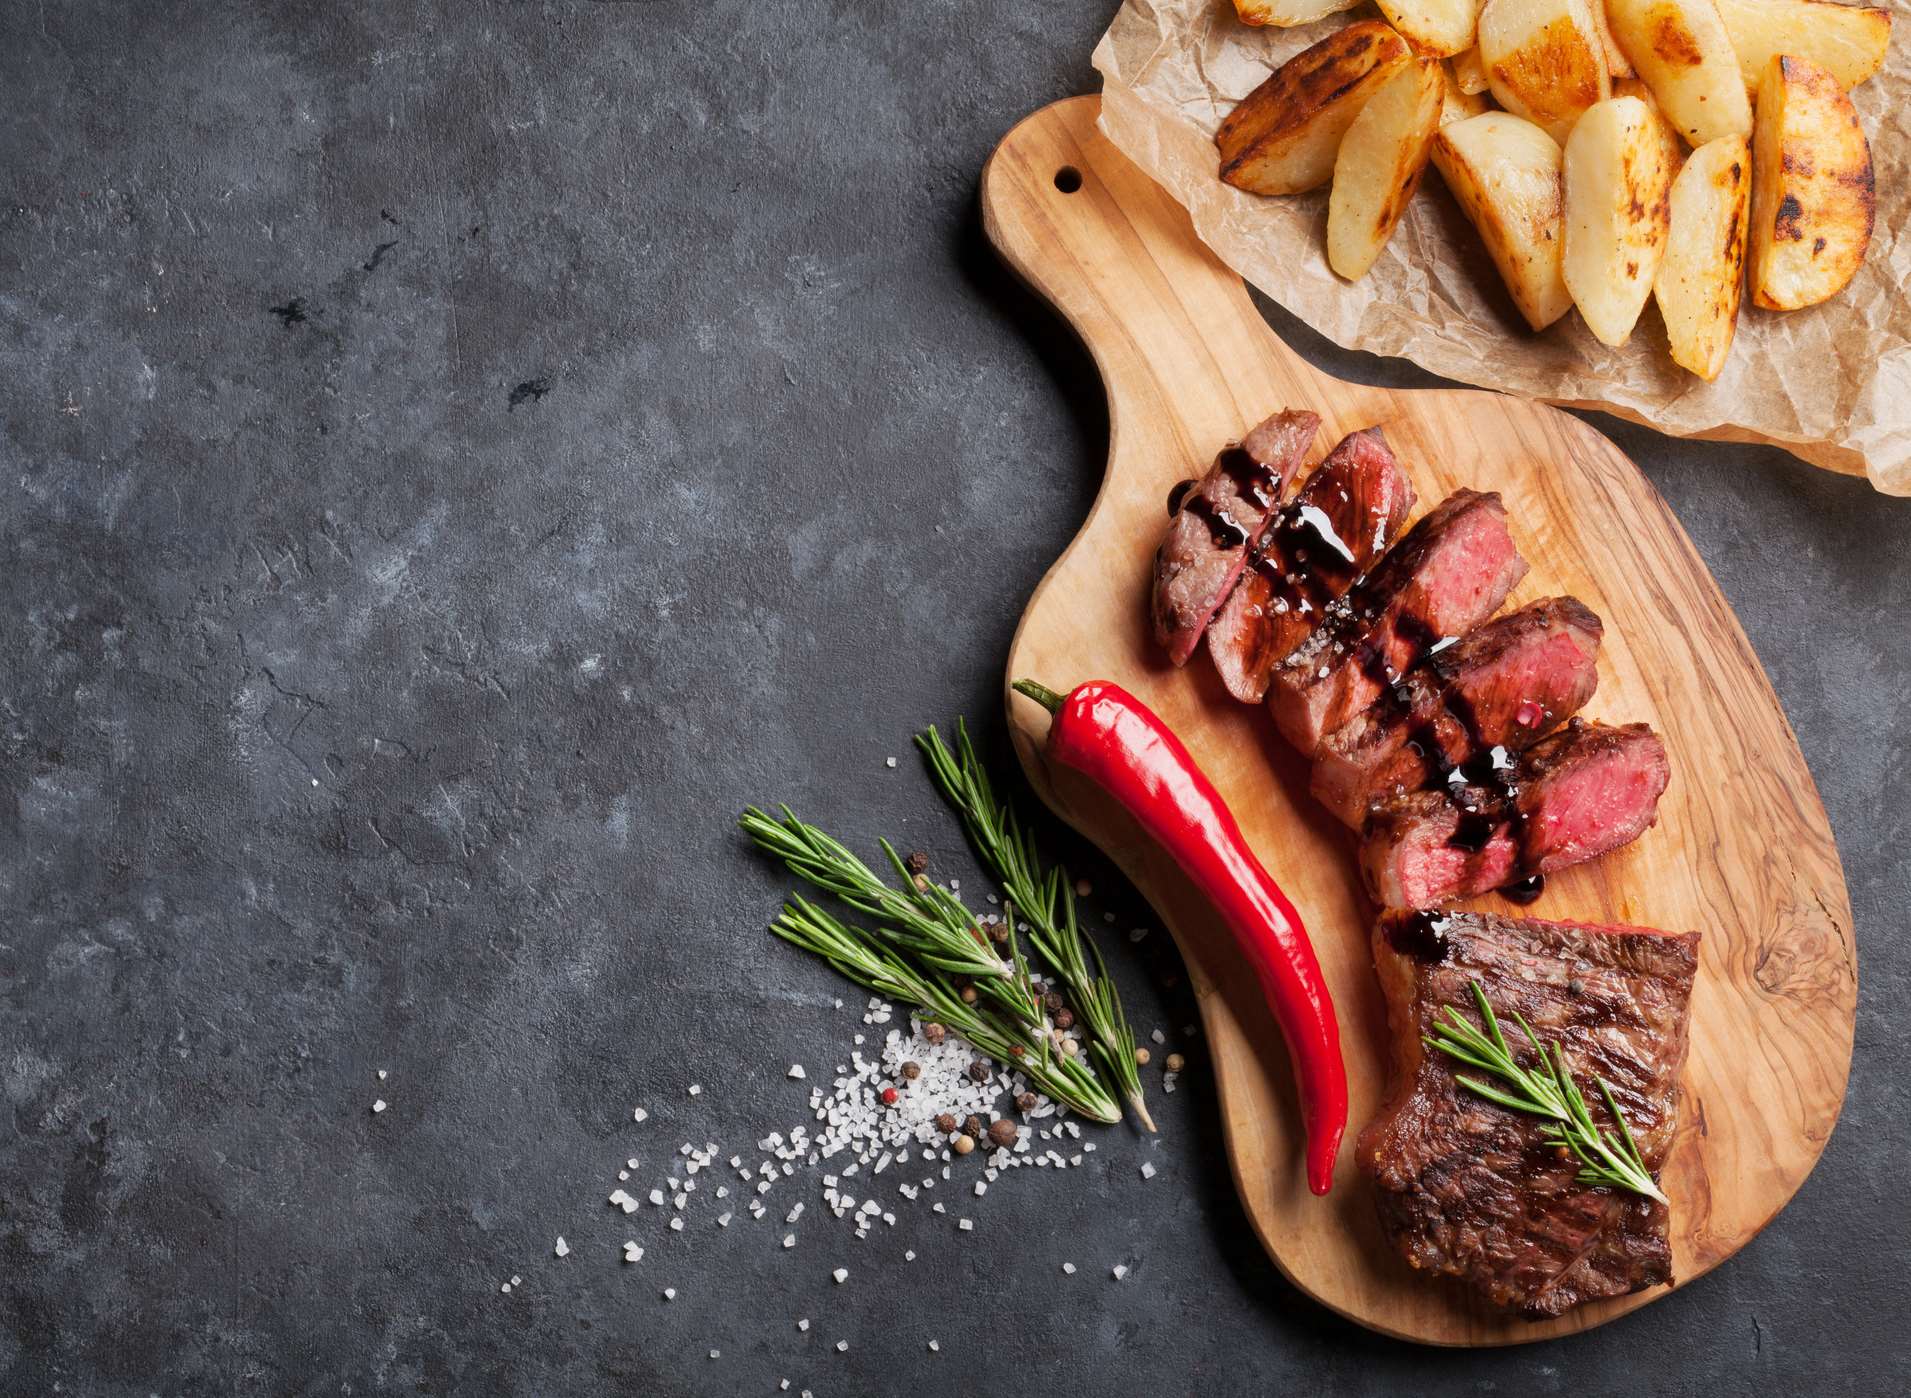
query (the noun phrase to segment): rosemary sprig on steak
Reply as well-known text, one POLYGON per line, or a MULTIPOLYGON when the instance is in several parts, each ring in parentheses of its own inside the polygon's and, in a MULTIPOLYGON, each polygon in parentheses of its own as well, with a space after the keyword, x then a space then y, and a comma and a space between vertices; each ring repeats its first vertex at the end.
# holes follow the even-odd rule
POLYGON ((1006 894, 1012 912, 1026 921, 1035 950, 1068 986, 1074 1004, 1092 1036, 1089 1041, 1103 1071, 1147 1131, 1156 1130, 1144 1102, 1132 1033, 1100 952, 1079 926, 1073 886, 1063 866, 1043 870, 1033 837, 1007 802, 998 799, 969 739, 964 721, 957 719, 955 750, 950 749, 933 725, 915 738, 942 792, 961 817, 974 846, 1006 894))
POLYGON ((1547 1142, 1569 1150, 1581 1163, 1578 1180, 1585 1185, 1618 1187, 1669 1204, 1646 1166, 1624 1116, 1604 1079, 1594 1078, 1618 1128, 1616 1133, 1600 1129, 1593 1121, 1585 1097, 1568 1072, 1560 1046, 1555 1044, 1550 1055, 1524 1017, 1516 1011, 1514 1017, 1539 1058, 1538 1068, 1522 1067, 1507 1043, 1479 981, 1469 982, 1484 1032, 1450 1006, 1427 1045, 1495 1076, 1505 1086, 1460 1073, 1455 1079, 1470 1090, 1510 1110, 1548 1118, 1555 1122, 1547 1142))
MULTIPOLYGON (((880 935, 848 924, 799 897, 791 897, 770 929, 774 934, 822 958, 848 978, 886 997, 918 1007, 924 1018, 950 1029, 1004 1066, 1019 1071, 1045 1095, 1094 1120, 1111 1124, 1121 1119, 1121 1105, 1098 1080, 1083 1058, 1053 1051, 1043 1031, 965 1001, 949 978, 913 964, 880 935)), ((1027 967, 1010 928, 1012 984, 1030 995, 1027 967)))

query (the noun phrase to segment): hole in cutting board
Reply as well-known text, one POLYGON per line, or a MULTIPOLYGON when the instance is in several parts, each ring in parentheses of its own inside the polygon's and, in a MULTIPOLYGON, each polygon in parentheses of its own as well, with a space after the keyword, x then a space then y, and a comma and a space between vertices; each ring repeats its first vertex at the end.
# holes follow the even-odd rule
POLYGON ((1066 194, 1077 192, 1082 187, 1083 178, 1079 170, 1072 166, 1063 166, 1055 173, 1054 182, 1057 189, 1066 194))

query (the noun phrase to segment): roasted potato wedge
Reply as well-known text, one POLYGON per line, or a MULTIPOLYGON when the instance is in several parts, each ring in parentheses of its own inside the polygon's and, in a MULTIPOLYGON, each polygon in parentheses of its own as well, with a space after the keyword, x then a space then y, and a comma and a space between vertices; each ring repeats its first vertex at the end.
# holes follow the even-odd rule
POLYGON ((1672 360, 1707 381, 1715 379, 1724 365, 1733 339, 1745 280, 1744 269, 1752 165, 1748 138, 1731 134, 1694 150, 1672 182, 1669 194, 1669 234, 1665 255, 1654 278, 1653 292, 1666 328, 1672 360))
POLYGON ((1418 57, 1395 73, 1366 103, 1347 130, 1336 157, 1327 221, 1327 250, 1330 266, 1341 276, 1355 281, 1370 269, 1408 206, 1424 170, 1440 120, 1445 91, 1444 64, 1429 56, 1418 57))
POLYGON ((1360 0, 1233 0, 1235 12, 1242 23, 1252 26, 1292 27, 1314 22, 1329 15, 1352 8, 1360 0))
POLYGON ((1330 179, 1341 137, 1370 96, 1413 57, 1403 38, 1381 21, 1359 21, 1346 26, 1288 60, 1238 105, 1221 124, 1215 139, 1221 156, 1220 179, 1249 192, 1271 195, 1295 193, 1316 187, 1330 179))
POLYGON ((1606 12, 1613 35, 1632 66, 1650 88, 1660 108, 1693 148, 1723 135, 1751 132, 1751 111, 1735 53, 1714 0, 1607 0, 1606 12))
POLYGON ((1450 61, 1442 64, 1444 94, 1440 124, 1444 125, 1478 115, 1488 110, 1488 103, 1482 95, 1464 91, 1450 61))
POLYGON ((1561 151, 1557 142, 1535 124, 1505 112, 1489 112, 1441 128, 1433 143, 1432 160, 1465 213, 1478 230, 1519 311, 1534 329, 1544 329, 1573 307, 1561 272, 1561 151))
POLYGON ((1563 158, 1563 279, 1589 329, 1605 345, 1625 345, 1649 295, 1665 251, 1669 228, 1668 194, 1671 175, 1650 107, 1636 97, 1613 97, 1594 106, 1575 124, 1565 146, 1563 158))
POLYGON ((1613 80, 1613 96, 1634 96, 1646 103, 1653 113, 1653 129, 1664 151, 1668 167, 1675 177, 1688 155, 1688 148, 1678 131, 1659 108, 1648 87, 1636 77, 1624 77, 1613 80))
POLYGON ((1490 84, 1477 46, 1453 56, 1452 64, 1457 84, 1462 93, 1472 95, 1486 92, 1490 84))
POLYGON ((1891 14, 1888 10, 1825 2, 1821 0, 1716 0, 1749 90, 1756 88, 1770 59, 1780 53, 1803 57, 1826 68, 1848 91, 1872 77, 1884 63, 1891 29, 1891 14))
POLYGON ((1590 0, 1488 0, 1479 18, 1478 47, 1493 95, 1505 109, 1542 127, 1557 141, 1564 142, 1575 121, 1592 106, 1610 95, 1610 76, 1590 0))
POLYGON ((1376 0, 1379 9, 1395 29, 1421 52, 1445 57, 1459 53, 1474 46, 1476 25, 1480 9, 1480 0, 1376 0))
POLYGON ((1850 98, 1830 71, 1808 60, 1781 54, 1768 62, 1758 90, 1758 118, 1753 139, 1753 203, 1751 215, 1750 284, 1756 306, 1787 311, 1819 303, 1845 288, 1863 261, 1876 216, 1874 178, 1868 143, 1850 98))

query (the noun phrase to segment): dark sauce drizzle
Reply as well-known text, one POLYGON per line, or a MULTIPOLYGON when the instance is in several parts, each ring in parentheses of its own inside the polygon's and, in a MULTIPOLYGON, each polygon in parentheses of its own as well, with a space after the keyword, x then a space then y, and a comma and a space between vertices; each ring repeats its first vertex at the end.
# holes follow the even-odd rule
POLYGON ((1238 493, 1263 510, 1271 506, 1278 493, 1275 470, 1258 460, 1243 447, 1237 444, 1224 449, 1217 458, 1216 465, 1234 484, 1238 493))
POLYGON ((1439 912, 1423 911, 1389 921, 1387 938, 1390 945, 1400 953, 1428 963, 1437 963, 1445 960, 1450 947, 1446 935, 1449 919, 1439 912))

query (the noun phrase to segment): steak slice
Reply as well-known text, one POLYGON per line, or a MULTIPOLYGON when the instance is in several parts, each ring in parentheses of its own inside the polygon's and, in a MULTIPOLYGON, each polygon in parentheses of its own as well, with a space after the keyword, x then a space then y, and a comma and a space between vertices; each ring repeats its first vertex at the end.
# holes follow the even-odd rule
POLYGON ((1197 481, 1183 482, 1170 497, 1171 522, 1156 556, 1151 610, 1155 635, 1177 667, 1185 663, 1246 563, 1249 543, 1259 536, 1268 515, 1284 494, 1318 429, 1320 418, 1312 412, 1292 411, 1275 414, 1251 431, 1241 443, 1224 449, 1208 472, 1197 481))
POLYGON ((1295 497, 1271 516, 1234 589, 1208 627, 1208 652, 1227 690, 1242 702, 1257 703, 1264 699, 1274 666, 1312 633, 1326 605, 1342 596, 1395 536, 1415 502, 1415 492, 1377 427, 1346 436, 1304 483, 1295 497))
POLYGON ((1444 638, 1462 634, 1494 613, 1528 570, 1507 530, 1505 510, 1497 493, 1455 492, 1418 522, 1329 613, 1318 629, 1276 667, 1268 699, 1281 732, 1303 753, 1313 755, 1324 737, 1361 712, 1444 638))
POLYGON ((1429 658, 1372 706, 1329 735, 1319 750, 1311 790, 1341 820, 1359 830, 1374 798, 1461 776, 1467 764, 1497 745, 1515 753, 1532 745, 1588 702, 1598 683, 1596 660, 1603 629, 1599 617, 1575 598, 1546 599, 1482 625, 1429 658))
POLYGON ((1553 922, 1469 913, 1387 915, 1374 931, 1373 950, 1394 1044, 1394 1071, 1385 1105, 1357 1140, 1356 1165, 1373 1182, 1381 1227, 1395 1249, 1416 1269, 1462 1279, 1496 1304, 1532 1318, 1552 1317, 1584 1301, 1627 1294, 1672 1280, 1667 1208, 1643 1195, 1578 1183, 1578 1162, 1546 1143, 1547 1122, 1496 1105, 1456 1081, 1457 1061, 1424 1045, 1444 1007, 1452 1006, 1477 1024, 1469 984, 1478 980, 1515 1055, 1529 1067, 1538 1060, 1513 1019, 1522 1014, 1549 1048, 1557 1043, 1601 1130, 1615 1127, 1594 1078, 1607 1082, 1649 1168, 1658 1173, 1674 1133, 1699 935, 1632 927, 1553 922))
POLYGON ((1536 897, 1545 874, 1596 858, 1630 842, 1656 822, 1657 804, 1670 779, 1664 744, 1646 724, 1611 726, 1576 719, 1517 758, 1496 747, 1488 756, 1496 776, 1492 782, 1383 798, 1371 810, 1361 852, 1362 869, 1370 892, 1383 906, 1423 908, 1520 883, 1519 897, 1536 897))

